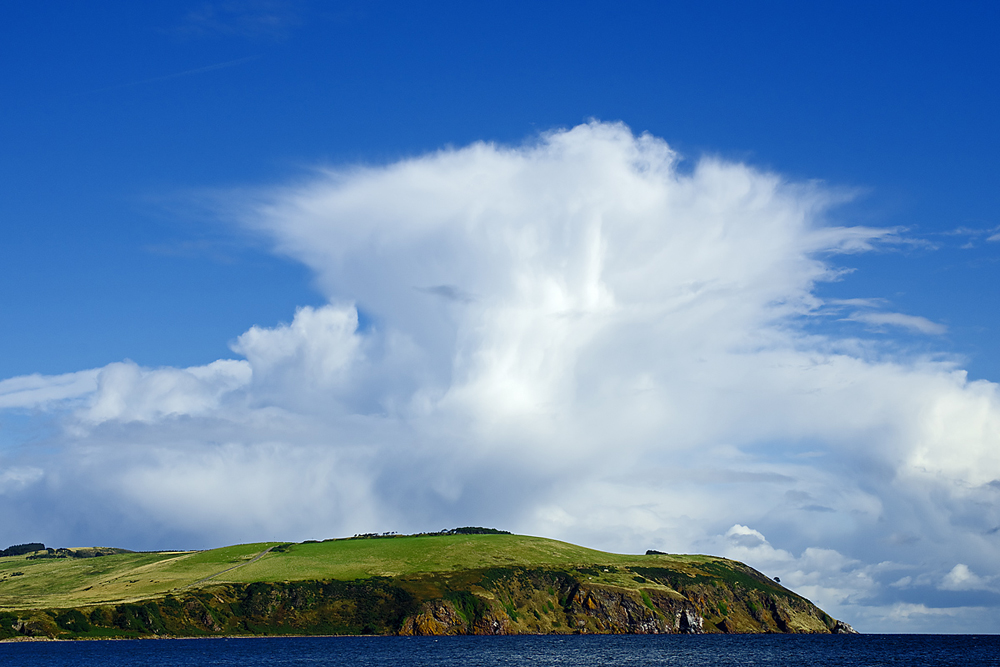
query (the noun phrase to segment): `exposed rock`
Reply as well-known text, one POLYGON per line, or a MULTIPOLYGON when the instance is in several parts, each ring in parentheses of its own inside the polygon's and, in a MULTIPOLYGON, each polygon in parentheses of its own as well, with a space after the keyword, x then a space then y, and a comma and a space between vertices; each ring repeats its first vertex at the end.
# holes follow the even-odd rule
POLYGON ((833 627, 831 631, 834 634, 860 634, 850 625, 843 621, 837 620, 833 627))
POLYGON ((511 634, 511 619, 501 610, 496 610, 491 608, 483 616, 476 620, 474 624, 473 634, 480 635, 506 635, 511 634))
POLYGON ((568 602, 566 611, 571 627, 594 632, 618 634, 651 634, 680 633, 699 634, 703 632, 703 618, 689 601, 681 601, 655 593, 651 596, 647 593, 644 600, 642 592, 630 590, 580 586, 574 592, 568 602))
POLYGON ((659 634, 667 631, 664 620, 642 602, 627 591, 579 587, 570 599, 566 616, 581 629, 588 625, 587 620, 578 616, 586 616, 601 622, 601 627, 595 627, 594 630, 618 634, 622 633, 635 634, 659 634))
POLYGON ((468 630, 468 625, 459 615, 451 602, 444 600, 437 600, 423 604, 419 613, 406 619, 398 633, 402 635, 438 636, 447 635, 466 634, 468 630))
POLYGON ((51 619, 41 616, 36 616, 25 620, 18 619, 18 622, 14 624, 13 629, 17 632, 26 637, 39 638, 53 638, 58 633, 59 629, 51 619))
POLYGON ((187 600, 184 608, 190 618, 197 619, 204 628, 216 632, 223 629, 202 602, 195 598, 187 600))
POLYGON ((502 609, 498 610, 494 606, 487 603, 480 615, 472 619, 471 623, 459 613, 454 604, 447 600, 434 600, 423 605, 418 613, 404 620, 399 632, 400 635, 436 636, 465 634, 484 635, 504 635, 511 634, 511 619, 502 609))
POLYGON ((687 609, 682 611, 678 611, 675 616, 675 631, 680 633, 689 634, 702 634, 703 630, 704 618, 691 610, 687 609))

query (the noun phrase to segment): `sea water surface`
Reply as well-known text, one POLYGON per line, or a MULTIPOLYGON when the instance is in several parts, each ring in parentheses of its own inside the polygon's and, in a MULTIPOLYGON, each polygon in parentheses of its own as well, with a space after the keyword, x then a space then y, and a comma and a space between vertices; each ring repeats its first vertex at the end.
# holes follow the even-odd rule
POLYGON ((385 667, 450 666, 458 667, 505 666, 559 667, 613 665, 632 666, 676 665, 684 667, 742 665, 790 666, 1000 665, 1000 635, 801 635, 605 636, 413 637, 314 637, 34 642, 0 643, 0 665, 61 667, 66 666, 184 666, 207 665, 252 667, 256 666, 329 665, 385 667))

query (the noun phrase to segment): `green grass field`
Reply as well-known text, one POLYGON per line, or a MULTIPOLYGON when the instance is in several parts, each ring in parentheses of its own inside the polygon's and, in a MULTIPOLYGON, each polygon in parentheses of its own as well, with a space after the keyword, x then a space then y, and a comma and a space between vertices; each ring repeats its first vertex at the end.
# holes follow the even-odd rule
POLYGON ((652 558, 660 558, 678 564, 707 557, 687 556, 667 556, 655 557, 611 554, 548 539, 514 535, 451 535, 447 536, 421 536, 380 539, 341 540, 328 542, 297 544, 284 553, 271 553, 255 563, 232 573, 234 580, 243 582, 310 579, 314 578, 347 580, 375 576, 399 576, 460 570, 518 566, 537 567, 571 567, 598 564, 612 565, 649 564, 652 558))
POLYGON ((677 571, 720 559, 703 556, 646 556, 611 554, 549 539, 514 535, 437 535, 341 540, 286 545, 251 562, 258 555, 280 543, 245 544, 198 552, 128 553, 83 559, 51 559, 29 560, 23 556, 0 558, 0 610, 57 608, 139 601, 213 584, 321 580, 352 580, 378 576, 400 577, 503 567, 588 568, 592 583, 636 587, 632 577, 614 569, 620 567, 667 567, 677 571))

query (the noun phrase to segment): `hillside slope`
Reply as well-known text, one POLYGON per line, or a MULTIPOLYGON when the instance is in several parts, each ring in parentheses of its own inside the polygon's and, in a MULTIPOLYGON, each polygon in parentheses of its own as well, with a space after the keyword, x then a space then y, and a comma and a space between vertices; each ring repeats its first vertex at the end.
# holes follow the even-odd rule
POLYGON ((332 540, 294 544, 265 543, 240 545, 200 552, 129 553, 122 550, 61 550, 0 558, 0 637, 28 634, 70 637, 241 634, 514 634, 521 633, 836 632, 849 630, 806 600, 742 563, 708 556, 611 554, 549 539, 505 534, 449 534, 332 540))

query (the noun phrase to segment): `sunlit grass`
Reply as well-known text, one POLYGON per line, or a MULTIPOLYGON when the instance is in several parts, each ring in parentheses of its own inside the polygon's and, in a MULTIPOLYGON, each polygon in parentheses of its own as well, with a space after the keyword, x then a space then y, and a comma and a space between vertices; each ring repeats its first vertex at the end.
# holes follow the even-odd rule
POLYGON ((570 569, 589 568, 588 580, 594 584, 638 587, 631 574, 617 569, 635 565, 668 567, 677 570, 715 559, 703 556, 646 556, 611 554, 549 539, 514 535, 441 535, 337 540, 289 545, 251 562, 256 555, 280 543, 246 544, 199 552, 127 553, 92 558, 26 560, 23 556, 0 559, 0 609, 59 608, 139 600, 177 593, 195 584, 246 583, 261 581, 350 580, 378 576, 404 576, 511 567, 570 569))

